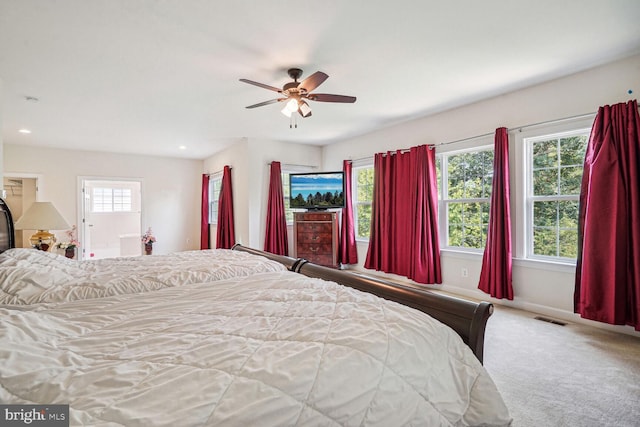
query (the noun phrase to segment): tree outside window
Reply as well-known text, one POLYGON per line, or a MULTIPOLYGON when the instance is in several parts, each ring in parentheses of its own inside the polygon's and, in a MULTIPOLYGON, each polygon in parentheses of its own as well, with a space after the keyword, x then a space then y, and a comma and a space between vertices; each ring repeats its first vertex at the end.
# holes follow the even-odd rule
POLYGON ((354 195, 353 205, 356 236, 357 239, 369 239, 370 235, 374 177, 374 168, 370 164, 369 166, 357 167, 353 167, 354 195))
POLYGON ((488 230, 490 200, 492 185, 494 153, 492 149, 484 147, 474 151, 442 155, 440 165, 442 189, 441 219, 444 215, 445 231, 447 246, 469 249, 484 249, 488 230))
POLYGON ((562 259, 576 259, 578 244, 578 225, 579 197, 585 152, 588 140, 588 131, 577 131, 577 132, 526 139, 529 148, 530 168, 528 183, 528 198, 529 234, 528 257, 537 257, 562 259))

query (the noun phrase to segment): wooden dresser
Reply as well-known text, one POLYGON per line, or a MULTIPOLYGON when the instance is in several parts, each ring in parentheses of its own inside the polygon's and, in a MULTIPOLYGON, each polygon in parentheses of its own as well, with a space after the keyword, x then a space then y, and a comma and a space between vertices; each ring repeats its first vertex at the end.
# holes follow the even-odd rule
POLYGON ((303 258, 313 263, 334 268, 339 268, 338 255, 339 234, 338 219, 337 212, 296 212, 294 215, 294 244, 295 252, 294 256, 298 258, 303 258))

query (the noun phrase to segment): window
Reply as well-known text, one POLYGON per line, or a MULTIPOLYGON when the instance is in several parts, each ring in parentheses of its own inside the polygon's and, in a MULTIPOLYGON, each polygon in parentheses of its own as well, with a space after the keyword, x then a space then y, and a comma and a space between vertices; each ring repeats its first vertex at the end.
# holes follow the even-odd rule
POLYGON ((356 239, 369 239, 370 235, 371 220, 374 177, 374 169, 372 165, 357 167, 353 167, 353 193, 355 196, 353 202, 354 217, 356 234, 356 239))
POLYGON ((218 173, 210 177, 209 184, 209 224, 217 224, 218 218, 218 212, 219 196, 222 183, 222 173, 218 173))
POLYGON ((524 139, 528 153, 527 200, 526 214, 528 227, 527 246, 527 258, 554 259, 560 261, 570 261, 577 258, 579 198, 585 152, 589 135, 589 129, 524 139))
POLYGON ((442 189, 442 201, 440 205, 440 216, 442 225, 441 234, 446 236, 446 246, 476 250, 484 249, 487 237, 492 183, 494 151, 489 147, 482 147, 474 151, 459 152, 450 154, 443 154, 440 159, 440 166, 442 189))
POLYGON ((132 212, 132 194, 131 189, 125 188, 114 188, 94 187, 92 190, 92 212, 96 213, 107 212, 132 212))
POLYGON ((283 169, 281 171, 281 175, 283 191, 283 199, 285 212, 285 216, 287 225, 293 225, 294 219, 294 211, 300 211, 300 209, 292 209, 290 206, 290 174, 299 173, 305 173, 312 172, 315 168, 311 166, 293 165, 283 165, 283 169))
POLYGON ((281 172, 281 176, 283 191, 283 199, 285 214, 286 221, 288 225, 293 225, 293 211, 290 207, 290 185, 289 176, 290 172, 284 171, 281 172))

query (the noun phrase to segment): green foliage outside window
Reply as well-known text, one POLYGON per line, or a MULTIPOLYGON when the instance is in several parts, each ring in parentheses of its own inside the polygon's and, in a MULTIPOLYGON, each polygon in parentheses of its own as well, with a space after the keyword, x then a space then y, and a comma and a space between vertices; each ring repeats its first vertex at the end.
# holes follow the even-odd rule
POLYGON ((442 166, 446 168, 446 180, 447 184, 445 200, 448 229, 447 234, 447 246, 483 249, 485 244, 488 230, 489 213, 493 171, 493 151, 484 150, 443 156, 442 166))
POLYGON ((368 239, 370 235, 372 207, 374 176, 374 170, 372 166, 361 168, 354 168, 353 172, 355 177, 356 187, 354 205, 356 228, 356 238, 364 238, 368 239))
POLYGON ((577 257, 579 197, 583 168, 584 157, 588 138, 586 134, 547 139, 533 142, 531 147, 532 151, 531 191, 532 195, 532 255, 575 259, 577 257))

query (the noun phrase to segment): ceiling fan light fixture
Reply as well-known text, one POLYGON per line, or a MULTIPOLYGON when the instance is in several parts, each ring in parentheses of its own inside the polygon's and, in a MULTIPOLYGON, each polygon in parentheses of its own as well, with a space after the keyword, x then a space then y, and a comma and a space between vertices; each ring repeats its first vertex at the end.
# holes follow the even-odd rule
POLYGON ((289 109, 287 105, 285 105, 285 106, 281 111, 282 114, 290 118, 292 116, 292 112, 289 109))
POLYGON ((285 116, 290 117, 291 117, 292 113, 297 112, 299 107, 298 99, 292 98, 285 104, 285 106, 281 111, 285 116))
POLYGON ((292 113, 297 111, 299 107, 299 104, 297 99, 291 99, 287 102, 286 107, 291 113, 292 113))
POLYGON ((300 103, 299 110, 302 117, 306 117, 305 118, 310 116, 312 111, 311 110, 310 106, 304 101, 301 101, 300 103))

